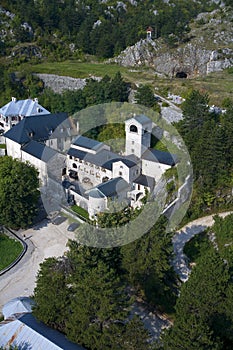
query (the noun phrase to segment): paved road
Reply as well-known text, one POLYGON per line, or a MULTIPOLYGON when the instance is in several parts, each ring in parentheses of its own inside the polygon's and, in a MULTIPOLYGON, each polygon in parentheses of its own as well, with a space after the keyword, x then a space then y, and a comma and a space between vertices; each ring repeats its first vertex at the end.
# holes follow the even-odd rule
POLYGON ((63 255, 66 249, 66 244, 69 238, 74 238, 74 234, 67 231, 68 221, 67 220, 58 226, 52 224, 46 220, 44 220, 39 224, 23 232, 26 237, 26 241, 28 245, 28 250, 24 256, 18 264, 8 272, 0 277, 0 312, 4 304, 11 299, 20 296, 28 296, 32 295, 35 286, 36 276, 39 268, 39 264, 45 259, 52 256, 57 257, 63 255))
MULTIPOLYGON (((189 278, 190 270, 187 264, 187 258, 183 252, 184 245, 194 236, 204 231, 208 227, 212 226, 214 223, 213 217, 215 214, 214 215, 204 216, 206 217, 199 218, 191 222, 186 225, 175 234, 173 238, 173 245, 175 256, 173 262, 173 266, 175 270, 180 277, 181 280, 185 282, 189 278)), ((232 213, 231 210, 230 212, 226 212, 218 214, 220 217, 224 217, 232 213)))

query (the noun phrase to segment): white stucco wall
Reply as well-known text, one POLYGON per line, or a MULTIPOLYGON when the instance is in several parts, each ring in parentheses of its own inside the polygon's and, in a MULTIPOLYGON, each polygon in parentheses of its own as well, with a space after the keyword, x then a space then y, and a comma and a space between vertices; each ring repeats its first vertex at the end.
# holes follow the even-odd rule
POLYGON ((162 175, 167 169, 171 168, 171 166, 146 160, 143 159, 142 162, 142 174, 145 175, 155 178, 155 181, 158 182, 162 175))
POLYGON ((90 196, 89 198, 88 207, 88 211, 90 218, 96 216, 94 215, 100 212, 103 212, 107 210, 107 199, 106 197, 102 198, 94 198, 90 196))
POLYGON ((126 181, 129 183, 133 183, 131 182, 138 177, 140 173, 140 167, 136 165, 130 168, 125 164, 122 161, 118 161, 118 162, 113 163, 113 170, 112 177, 115 178, 120 176, 121 177, 126 181))
POLYGON ((44 186, 47 184, 47 164, 41 160, 23 151, 21 151, 22 158, 20 159, 24 162, 28 161, 31 164, 39 171, 39 178, 41 182, 41 185, 44 186))
POLYGON ((5 138, 6 142, 7 155, 13 157, 11 158, 16 158, 20 160, 21 160, 21 145, 16 142, 11 140, 7 138, 6 139, 5 138))
POLYGON ((111 179, 113 175, 112 171, 107 169, 102 168, 99 166, 94 165, 89 163, 84 160, 80 161, 74 159, 77 159, 75 158, 73 156, 71 160, 69 156, 67 156, 67 175, 69 171, 69 170, 73 170, 77 172, 78 173, 79 181, 82 182, 86 178, 90 179, 90 182, 95 186, 103 182, 103 178, 108 177, 108 179, 111 179), (73 167, 74 163, 77 167, 78 168, 73 167))
POLYGON ((150 147, 151 139, 152 123, 153 122, 149 121, 143 124, 139 123, 138 121, 133 118, 131 118, 125 122, 126 141, 125 146, 125 154, 128 155, 133 154, 140 158, 143 153, 144 153, 146 149, 150 147), (131 131, 131 126, 135 126, 137 129, 137 132, 131 131))

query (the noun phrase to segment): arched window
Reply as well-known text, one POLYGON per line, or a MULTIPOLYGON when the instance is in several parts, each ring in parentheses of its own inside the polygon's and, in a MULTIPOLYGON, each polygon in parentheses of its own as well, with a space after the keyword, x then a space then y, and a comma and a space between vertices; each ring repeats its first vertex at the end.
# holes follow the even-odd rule
POLYGON ((77 169, 77 167, 76 163, 73 163, 72 166, 73 168, 77 169))
POLYGON ((133 132, 137 133, 138 131, 137 127, 135 125, 131 125, 130 128, 130 132, 133 132))

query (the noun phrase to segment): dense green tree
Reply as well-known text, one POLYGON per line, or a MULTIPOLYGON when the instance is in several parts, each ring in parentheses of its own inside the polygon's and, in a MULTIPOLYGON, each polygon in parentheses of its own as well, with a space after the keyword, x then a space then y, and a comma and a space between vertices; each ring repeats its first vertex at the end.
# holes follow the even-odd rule
POLYGON ((6 156, 0 158, 0 204, 1 216, 0 220, 1 224, 14 228, 26 228, 31 224, 37 210, 39 195, 39 186, 38 171, 28 163, 24 163, 6 156))
POLYGON ((99 262, 96 266, 84 272, 78 265, 72 275, 71 283, 72 295, 73 295, 70 306, 71 311, 67 320, 66 325, 67 335, 71 340, 85 344, 88 348, 95 349, 111 348, 111 327, 115 320, 124 321, 127 315, 127 296, 125 293, 125 288, 114 270, 107 267, 103 262, 99 262))
POLYGON ((35 290, 35 296, 36 306, 34 310, 36 317, 48 325, 65 333, 69 339, 81 344, 90 349, 127 349, 127 344, 129 344, 133 350, 137 341, 129 338, 134 330, 138 332, 138 343, 146 345, 147 333, 144 329, 142 324, 137 320, 129 321, 128 317, 129 307, 131 303, 130 298, 127 293, 126 285, 122 278, 121 263, 121 254, 119 248, 109 249, 98 249, 80 245, 75 241, 70 241, 67 256, 63 258, 50 258, 41 264, 37 279, 37 284, 35 290))
MULTIPOLYGON (((191 132, 193 136, 193 131, 196 131, 196 136, 198 136, 198 133, 209 116, 208 109, 208 104, 209 98, 207 94, 203 94, 197 90, 191 90, 182 106, 183 114, 183 120, 181 124, 184 138, 187 134, 185 141, 190 141, 191 137, 189 134, 191 132)), ((196 140, 196 137, 191 145, 190 142, 190 148, 196 140)))
POLYGON ((232 283, 230 279, 229 270, 225 262, 220 257, 218 253, 212 248, 197 261, 197 265, 193 270, 189 279, 181 288, 181 293, 176 305, 176 318, 173 327, 162 337, 163 349, 178 349, 182 348, 187 349, 230 349, 232 346, 232 340, 229 335, 232 328, 232 322, 230 322, 225 310, 225 305, 232 300, 232 293, 227 291, 232 290, 232 283))
POLYGON ((147 107, 154 107, 156 104, 156 102, 154 94, 151 87, 148 85, 141 85, 137 90, 136 95, 135 93, 135 98, 138 104, 140 104, 147 107))
POLYGON ((174 306, 176 298, 175 289, 176 291, 176 279, 170 263, 172 252, 171 236, 166 233, 166 220, 162 217, 157 222, 150 231, 139 239, 127 245, 122 247, 123 266, 126 270, 128 276, 129 282, 139 290, 142 295, 145 295, 146 300, 155 305, 162 310, 171 311, 174 306))
POLYGON ((122 102, 124 102, 128 100, 128 98, 129 90, 128 85, 123 79, 120 72, 117 72, 111 81, 110 88, 110 95, 111 101, 122 102))
POLYGON ((66 318, 68 317, 71 294, 67 285, 67 280, 69 273, 68 264, 66 258, 57 259, 53 258, 49 258, 40 265, 40 269, 37 278, 37 282, 36 287, 34 290, 34 299, 36 303, 36 307, 33 312, 37 319, 43 322, 47 325, 62 332, 65 332, 66 326, 66 318))
POLYGON ((120 341, 119 341, 121 344, 120 349, 131 350, 148 350, 151 348, 149 342, 148 344, 149 333, 145 328, 142 322, 139 318, 139 317, 134 316, 130 321, 126 323, 126 326, 124 331, 122 332, 120 341))

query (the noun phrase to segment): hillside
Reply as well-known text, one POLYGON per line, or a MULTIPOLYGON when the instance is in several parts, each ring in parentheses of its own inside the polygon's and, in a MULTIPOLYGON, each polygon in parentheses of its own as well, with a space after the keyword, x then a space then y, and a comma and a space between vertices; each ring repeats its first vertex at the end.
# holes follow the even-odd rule
MULTIPOLYGON (((195 18, 202 13, 224 9, 221 3, 212 0, 197 1, 175 0, 171 1, 167 0, 126 0, 122 1, 106 0, 63 0, 43 0, 39 1, 29 0, 15 1, 3 0, 0 6, 0 56, 13 58, 16 63, 26 61, 32 58, 37 61, 43 58, 59 61, 69 58, 78 58, 83 59, 85 54, 94 55, 101 58, 108 58, 119 55, 120 52, 147 37, 147 28, 150 27, 152 31, 152 39, 164 41, 170 47, 177 44, 182 46, 189 38, 190 29, 195 18)), ((201 18, 198 23, 202 26, 201 18)))
POLYGON ((129 47, 110 61, 125 66, 149 66, 155 70, 158 75, 173 77, 187 77, 192 78, 197 76, 201 76, 228 68, 233 65, 233 44, 232 40, 233 34, 233 28, 231 24, 233 19, 233 12, 231 8, 224 7, 221 9, 217 9, 211 12, 200 13, 190 24, 190 31, 183 42, 178 40, 172 34, 168 43, 163 37, 155 40, 147 39, 141 40, 133 46, 129 47))

